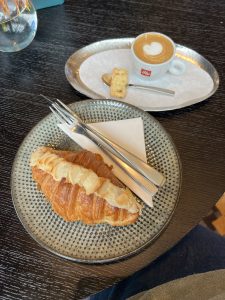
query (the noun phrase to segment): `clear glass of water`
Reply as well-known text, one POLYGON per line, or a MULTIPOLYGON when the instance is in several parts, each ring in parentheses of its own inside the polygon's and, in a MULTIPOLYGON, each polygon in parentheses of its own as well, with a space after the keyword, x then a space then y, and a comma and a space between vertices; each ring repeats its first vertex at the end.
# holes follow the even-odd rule
POLYGON ((5 52, 13 52, 21 50, 28 46, 31 43, 35 36, 37 28, 37 16, 35 8, 30 0, 0 0, 0 51, 5 52))

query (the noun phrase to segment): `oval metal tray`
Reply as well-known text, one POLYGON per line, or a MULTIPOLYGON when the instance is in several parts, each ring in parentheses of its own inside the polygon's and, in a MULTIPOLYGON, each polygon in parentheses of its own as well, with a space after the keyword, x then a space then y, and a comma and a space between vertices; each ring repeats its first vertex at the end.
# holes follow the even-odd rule
MULTIPOLYGON (((81 79, 79 72, 81 66, 84 61, 88 58, 93 55, 107 50, 120 49, 130 49, 132 43, 135 38, 120 38, 118 39, 110 39, 96 42, 84 47, 76 52, 70 56, 66 63, 65 68, 65 74, 68 81, 73 87, 81 93, 93 99, 107 99, 104 96, 97 93, 93 90, 88 87, 81 79)), ((180 58, 196 65, 206 71, 211 78, 213 82, 213 88, 208 94, 201 97, 195 98, 180 105, 173 105, 162 108, 153 107, 149 107, 146 109, 143 107, 139 107, 145 110, 152 111, 163 111, 176 109, 188 106, 202 101, 208 98, 215 93, 219 85, 219 76, 214 66, 205 58, 195 51, 182 45, 176 44, 177 51, 176 56, 180 58)))

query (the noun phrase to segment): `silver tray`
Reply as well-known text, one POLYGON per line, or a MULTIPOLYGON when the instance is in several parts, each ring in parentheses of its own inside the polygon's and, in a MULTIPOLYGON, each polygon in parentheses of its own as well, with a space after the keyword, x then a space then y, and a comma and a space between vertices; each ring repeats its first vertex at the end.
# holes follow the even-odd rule
POLYGON ((71 108, 78 113, 85 122, 99 122, 113 120, 118 120, 137 117, 142 117, 144 125, 145 144, 148 163, 163 173, 167 179, 166 183, 153 198, 154 208, 144 206, 143 213, 135 224, 122 227, 114 227, 107 224, 101 224, 93 226, 89 226, 79 222, 66 222, 52 211, 51 207, 33 181, 29 162, 31 154, 38 146, 49 145, 61 149, 79 150, 79 146, 62 133, 57 126, 57 121, 53 114, 50 114, 38 123, 25 138, 18 151, 12 168, 11 183, 12 198, 18 217, 29 234, 43 247, 60 256, 77 262, 94 263, 104 263, 122 259, 138 252, 156 239, 169 222, 177 204, 181 182, 181 166, 177 151, 170 137, 157 120, 148 114, 133 106, 121 102, 106 100, 88 100, 72 104, 71 108))
MULTIPOLYGON (((79 74, 79 70, 83 62, 89 57, 97 53, 108 50, 117 49, 130 49, 132 43, 135 38, 121 38, 117 39, 110 39, 97 42, 91 44, 87 46, 80 49, 70 56, 66 63, 65 68, 65 74, 68 81, 73 87, 81 93, 93 99, 107 99, 102 95, 98 94, 93 90, 88 87, 81 79, 79 74)), ((195 51, 182 45, 176 44, 177 51, 176 56, 184 60, 186 60, 198 66, 207 72, 211 78, 213 82, 213 86, 212 90, 208 94, 201 97, 195 98, 180 105, 176 105, 163 108, 151 107, 146 110, 151 111, 163 111, 176 109, 185 107, 202 101, 208 98, 215 93, 219 85, 219 76, 214 66, 205 58, 195 51)))

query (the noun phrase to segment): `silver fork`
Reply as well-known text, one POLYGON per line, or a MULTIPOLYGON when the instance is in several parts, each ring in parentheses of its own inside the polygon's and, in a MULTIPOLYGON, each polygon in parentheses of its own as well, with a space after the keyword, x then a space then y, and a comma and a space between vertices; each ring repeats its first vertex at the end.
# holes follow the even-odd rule
POLYGON ((41 95, 48 100, 51 105, 50 108, 57 117, 61 122, 65 122, 69 125, 76 125, 74 129, 77 133, 85 135, 95 143, 99 147, 103 150, 109 151, 112 155, 110 156, 111 160, 114 157, 116 161, 120 160, 120 165, 122 160, 122 165, 126 164, 126 169, 130 171, 134 169, 134 171, 140 175, 142 180, 143 176, 152 183, 152 182, 157 185, 162 185, 165 181, 164 176, 156 170, 148 165, 137 157, 118 145, 109 140, 104 136, 86 124, 67 106, 59 100, 57 98, 57 102, 54 102, 45 96, 41 95), (124 153, 120 152, 123 151, 124 153))
MULTIPOLYGON (((103 153, 107 155, 115 164, 133 180, 143 189, 147 192, 156 193, 158 189, 156 187, 152 182, 147 179, 134 169, 125 163, 118 157, 109 152, 100 141, 99 141, 92 135, 82 126, 78 123, 74 126, 73 131, 79 134, 81 134, 85 136, 89 139, 97 146, 101 149, 103 153)), ((75 124, 73 123, 66 123, 69 125, 75 124)), ((53 109, 52 112, 56 115, 55 111, 53 109)), ((61 121, 63 120, 62 118, 61 121)), ((65 118, 64 121, 65 123, 65 118)))
POLYGON ((58 111, 53 108, 55 107, 50 107, 51 110, 60 122, 65 123, 70 126, 70 125, 74 125, 73 131, 79 134, 81 134, 85 136, 89 139, 103 151, 103 153, 107 155, 119 168, 133 180, 135 181, 138 186, 148 193, 155 194, 157 191, 157 187, 148 180, 126 164, 117 157, 112 155, 111 153, 106 150, 102 144, 98 141, 84 128, 78 123, 76 124, 72 123, 69 119, 67 119, 61 115, 58 111))

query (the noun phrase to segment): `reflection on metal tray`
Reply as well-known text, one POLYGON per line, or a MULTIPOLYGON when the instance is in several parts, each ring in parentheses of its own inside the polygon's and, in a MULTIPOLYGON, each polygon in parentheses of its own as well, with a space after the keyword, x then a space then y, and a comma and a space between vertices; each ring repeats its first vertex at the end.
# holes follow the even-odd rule
MULTIPOLYGON (((102 52, 107 50, 120 49, 130 49, 132 43, 134 39, 132 38, 122 38, 118 39, 112 39, 100 41, 89 45, 77 51, 69 57, 66 63, 65 68, 65 72, 67 79, 72 86, 77 90, 87 96, 93 99, 105 99, 108 98, 96 92, 85 84, 81 79, 79 72, 81 66, 84 61, 91 56, 102 52)), ((209 93, 199 97, 190 100, 179 105, 176 104, 165 107, 148 107, 148 109, 138 106, 145 110, 151 111, 155 111, 170 110, 185 107, 202 101, 208 98, 215 93, 219 85, 219 77, 217 71, 211 63, 198 53, 193 50, 181 45, 176 44, 176 55, 177 57, 195 65, 207 72, 207 73, 213 81, 212 88, 209 93)))

